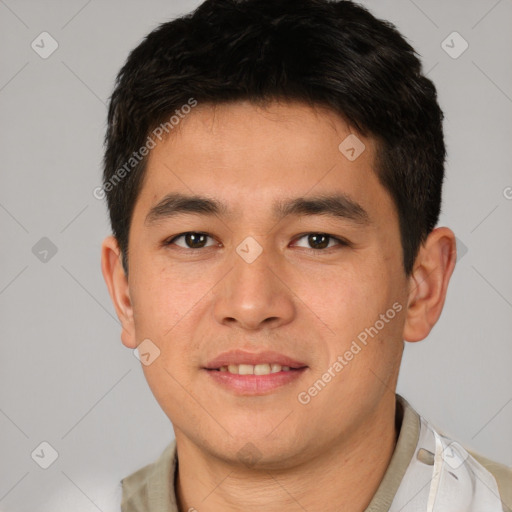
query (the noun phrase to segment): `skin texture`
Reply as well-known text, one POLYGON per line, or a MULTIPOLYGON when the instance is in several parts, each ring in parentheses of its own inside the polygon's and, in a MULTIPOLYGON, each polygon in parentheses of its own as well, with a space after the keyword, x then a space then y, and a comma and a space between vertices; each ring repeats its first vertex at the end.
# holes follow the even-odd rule
POLYGON ((175 428, 179 461, 177 492, 181 510, 221 511, 284 510, 362 511, 368 505, 385 472, 396 443, 394 396, 404 341, 419 341, 426 337, 441 314, 456 255, 454 234, 447 228, 435 228, 421 248, 412 277, 405 277, 396 208, 374 172, 375 142, 356 134, 366 148, 356 160, 350 162, 337 147, 353 130, 334 112, 297 103, 270 103, 264 108, 245 101, 226 105, 198 105, 171 135, 151 151, 144 183, 133 214, 129 244, 129 279, 123 272, 118 245, 112 236, 105 239, 102 250, 102 271, 122 326, 122 343, 132 349, 147 338, 159 348, 161 354, 144 370, 149 386, 175 428), (220 387, 203 368, 209 360, 232 348, 255 353, 270 349, 303 362, 308 368, 294 381, 267 394, 246 397, 220 387), (336 193, 346 193, 369 213, 367 225, 327 215, 292 215, 276 220, 272 209, 274 201, 336 193), (148 224, 144 221, 151 208, 170 192, 206 196, 226 204, 227 212, 215 215, 181 214, 148 224), (398 302, 402 308, 307 404, 299 403, 298 394, 309 389, 351 346, 353 341, 398 302), (263 250, 253 263, 246 262, 235 250, 250 235, 263 250), (209 234, 204 248, 190 248, 183 237, 166 246, 163 242, 188 231, 209 234), (328 249, 308 244, 309 233, 324 233, 349 241, 348 247, 330 239, 328 249), (253 453, 250 465, 240 454, 253 453))

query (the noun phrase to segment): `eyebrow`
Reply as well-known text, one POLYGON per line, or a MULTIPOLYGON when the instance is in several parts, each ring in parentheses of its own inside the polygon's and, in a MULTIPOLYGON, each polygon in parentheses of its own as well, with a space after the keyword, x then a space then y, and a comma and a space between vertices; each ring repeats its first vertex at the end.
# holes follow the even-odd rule
MULTIPOLYGON (((361 225, 367 225, 371 223, 369 214, 361 205, 347 195, 342 193, 327 195, 322 195, 306 198, 302 197, 293 199, 277 201, 273 207, 273 214, 276 219, 280 220, 288 216, 305 216, 322 215, 351 221, 361 225)), ((173 193, 167 195, 149 210, 144 223, 149 226, 163 220, 182 214, 192 214, 210 216, 229 216, 229 209, 225 204, 211 198, 195 195, 187 195, 179 193, 173 193)))

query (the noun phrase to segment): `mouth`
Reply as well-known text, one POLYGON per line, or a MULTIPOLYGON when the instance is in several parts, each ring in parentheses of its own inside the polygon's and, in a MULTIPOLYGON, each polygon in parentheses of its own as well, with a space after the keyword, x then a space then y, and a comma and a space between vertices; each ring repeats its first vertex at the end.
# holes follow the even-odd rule
POLYGON ((239 395, 262 395, 271 393, 279 388, 295 381, 308 369, 307 365, 282 354, 271 352, 252 353, 241 351, 232 351, 222 354, 211 361, 203 368, 217 385, 239 395))
POLYGON ((262 364, 253 365, 247 364, 233 364, 222 366, 218 368, 211 369, 211 371, 227 372, 236 375, 268 375, 281 372, 287 372, 300 370, 306 367, 292 367, 275 363, 264 363, 262 364))

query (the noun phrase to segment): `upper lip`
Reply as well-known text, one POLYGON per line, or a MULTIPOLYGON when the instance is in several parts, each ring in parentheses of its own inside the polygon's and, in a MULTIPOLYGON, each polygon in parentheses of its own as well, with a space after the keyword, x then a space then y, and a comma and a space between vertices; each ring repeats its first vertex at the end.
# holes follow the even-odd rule
POLYGON ((253 365, 269 363, 279 364, 282 366, 288 366, 291 368, 301 368, 307 366, 307 365, 288 356, 272 351, 268 351, 253 353, 241 350, 231 350, 233 351, 224 352, 208 362, 205 367, 207 369, 217 369, 223 366, 246 364, 253 365))

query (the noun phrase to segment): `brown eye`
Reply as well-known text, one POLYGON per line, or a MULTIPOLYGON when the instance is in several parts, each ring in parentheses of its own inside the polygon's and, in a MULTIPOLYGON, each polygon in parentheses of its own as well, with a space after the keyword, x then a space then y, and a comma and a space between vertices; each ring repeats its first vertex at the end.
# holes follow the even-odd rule
MULTIPOLYGON (((207 243, 208 238, 212 238, 207 234, 198 232, 188 232, 177 236, 167 242, 166 245, 176 244, 178 246, 187 249, 200 249, 208 246, 207 243), (178 240, 184 240, 180 243, 177 243, 178 240)), ((214 245, 214 243, 210 243, 209 245, 214 245)))
POLYGON ((344 246, 348 245, 348 243, 336 237, 323 233, 311 233, 301 236, 296 240, 299 241, 304 239, 306 243, 295 243, 294 245, 307 248, 309 249, 320 250, 333 247, 337 245, 340 246, 344 246))
POLYGON ((319 249, 323 249, 329 246, 330 237, 326 235, 322 234, 311 234, 309 235, 308 236, 308 243, 313 247, 311 248, 319 249))

